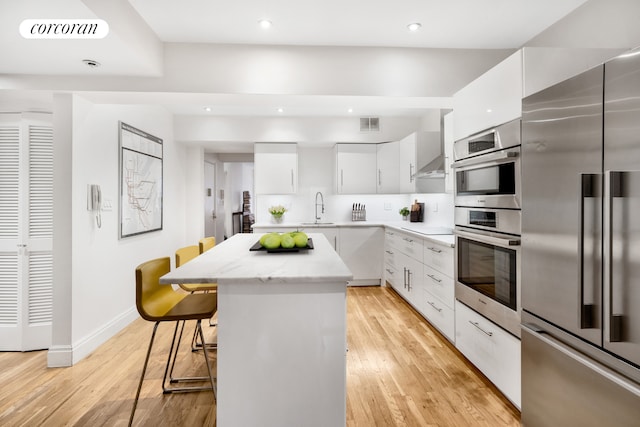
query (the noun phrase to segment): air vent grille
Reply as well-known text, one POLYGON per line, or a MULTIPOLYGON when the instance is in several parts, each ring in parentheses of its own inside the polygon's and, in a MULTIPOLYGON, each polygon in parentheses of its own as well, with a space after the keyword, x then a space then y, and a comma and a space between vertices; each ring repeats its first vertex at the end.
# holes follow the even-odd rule
POLYGON ((379 123, 379 118, 377 117, 367 117, 363 118, 360 118, 360 131, 363 132, 367 132, 378 131, 380 130, 379 123))

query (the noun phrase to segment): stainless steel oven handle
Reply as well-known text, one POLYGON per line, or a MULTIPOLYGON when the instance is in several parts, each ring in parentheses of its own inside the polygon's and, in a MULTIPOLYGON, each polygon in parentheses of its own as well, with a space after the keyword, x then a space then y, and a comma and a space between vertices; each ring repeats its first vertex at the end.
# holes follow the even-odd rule
POLYGON ((501 246, 520 246, 521 242, 520 238, 506 238, 491 236, 487 236, 482 234, 478 234, 459 230, 454 230, 454 234, 458 236, 463 237, 485 243, 490 244, 501 246))
POLYGON ((496 164, 511 160, 516 158, 520 156, 519 150, 510 150, 506 151, 503 151, 481 155, 467 159, 458 160, 450 166, 455 169, 482 164, 496 164))

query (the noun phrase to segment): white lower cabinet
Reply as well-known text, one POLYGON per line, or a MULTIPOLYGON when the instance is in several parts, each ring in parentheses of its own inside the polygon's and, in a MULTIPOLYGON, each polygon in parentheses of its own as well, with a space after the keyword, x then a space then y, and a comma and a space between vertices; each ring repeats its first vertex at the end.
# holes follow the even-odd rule
POLYGON ((514 405, 521 408, 521 349, 520 340, 502 329, 490 321, 456 300, 455 314, 456 328, 456 337, 455 344, 459 351, 491 380, 514 405))
POLYGON ((423 272, 423 267, 422 263, 404 254, 401 254, 400 258, 402 266, 402 270, 398 270, 402 275, 403 286, 400 292, 403 297, 415 308, 419 311, 420 309, 420 303, 423 286, 422 276, 423 272))
POLYGON ((421 306, 420 310, 431 324, 435 327, 446 337, 451 341, 454 341, 455 337, 455 316, 454 309, 446 305, 438 298, 425 289, 424 289, 422 297, 421 306))
POLYGON ((453 278, 438 271, 425 264, 424 267, 424 286, 426 291, 433 295, 441 301, 448 307, 453 310, 454 306, 454 285, 453 278))
POLYGON ((349 284, 353 286, 356 285, 380 285, 382 274, 381 267, 383 264, 383 257, 380 249, 384 244, 384 233, 382 227, 339 227, 338 252, 343 261, 349 268, 353 274, 354 278, 349 284))

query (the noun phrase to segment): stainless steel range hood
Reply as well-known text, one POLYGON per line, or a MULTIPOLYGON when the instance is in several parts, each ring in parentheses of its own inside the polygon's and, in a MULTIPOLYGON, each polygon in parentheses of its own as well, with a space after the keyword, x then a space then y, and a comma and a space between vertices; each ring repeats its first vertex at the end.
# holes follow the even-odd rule
POLYGON ((424 132, 424 138, 418 143, 417 152, 417 170, 413 177, 422 179, 445 178, 444 134, 444 115, 448 114, 451 110, 447 109, 445 110, 440 110, 440 132, 424 132))
POLYGON ((441 153, 414 174, 414 178, 423 178, 421 179, 430 178, 444 178, 445 174, 444 165, 444 155, 441 153))

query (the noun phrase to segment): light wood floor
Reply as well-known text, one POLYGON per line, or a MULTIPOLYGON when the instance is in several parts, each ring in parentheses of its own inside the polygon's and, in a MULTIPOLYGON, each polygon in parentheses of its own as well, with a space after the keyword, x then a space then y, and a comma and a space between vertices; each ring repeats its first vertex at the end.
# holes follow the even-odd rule
MULTIPOLYGON (((519 426, 519 412, 471 365, 439 334, 389 288, 348 288, 347 425, 351 427, 391 426, 519 426)), ((127 423, 153 324, 138 319, 86 358, 70 368, 46 368, 46 352, 14 353, 0 353, 0 426, 123 426, 127 423)), ((211 392, 162 395, 161 384, 165 359, 173 329, 167 324, 160 327, 133 425, 154 426, 215 426, 215 407, 211 392)), ((190 371, 204 371, 202 354, 184 351, 179 369, 192 365, 190 371)))

